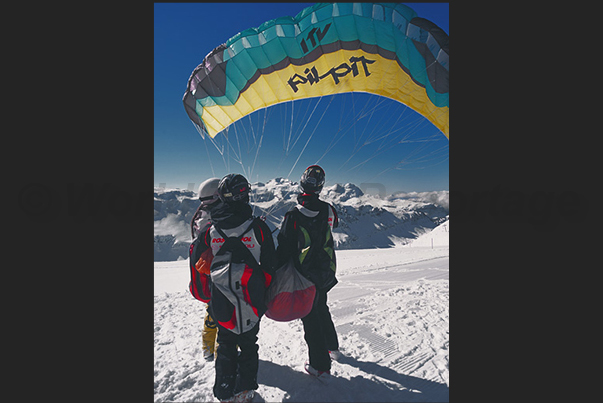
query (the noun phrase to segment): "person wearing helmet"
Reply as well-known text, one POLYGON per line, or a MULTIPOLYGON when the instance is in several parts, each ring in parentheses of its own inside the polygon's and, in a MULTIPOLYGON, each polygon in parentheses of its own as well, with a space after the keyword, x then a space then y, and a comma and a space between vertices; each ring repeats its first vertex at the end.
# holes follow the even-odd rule
POLYGON ((308 346, 309 361, 305 363, 305 369, 309 374, 319 377, 330 376, 331 358, 337 359, 339 345, 336 331, 327 304, 327 292, 338 282, 335 276, 336 268, 336 260, 331 230, 338 226, 337 213, 332 205, 318 198, 325 182, 325 172, 319 165, 312 165, 305 170, 301 177, 300 184, 301 193, 297 197, 298 204, 285 214, 278 236, 277 267, 284 265, 293 257, 294 264, 300 273, 312 281, 316 287, 316 300, 310 313, 302 319, 304 330, 304 338, 308 346))
POLYGON ((203 228, 210 222, 211 216, 210 210, 219 200, 218 191, 218 185, 220 181, 220 178, 210 178, 200 184, 197 195, 201 203, 194 214, 191 221, 191 234, 193 239, 195 239, 203 228))
POLYGON ((276 260, 275 248, 270 229, 266 223, 253 215, 249 197, 251 188, 246 178, 239 174, 229 174, 222 178, 218 185, 219 202, 211 212, 211 227, 199 235, 204 237, 200 249, 210 249, 214 256, 211 266, 212 287, 209 309, 218 326, 217 345, 215 363, 215 382, 213 388, 214 396, 221 401, 250 400, 258 386, 257 379, 259 360, 257 338, 260 320, 266 310, 264 296, 275 270, 276 260), (218 283, 227 279, 232 294, 224 294, 229 291, 218 283), (243 289, 244 302, 238 299, 236 290, 243 289), (250 322, 243 316, 254 312, 255 320, 250 322), (241 265, 245 267, 243 277, 237 278, 241 265), (223 275, 225 269, 229 275, 223 275))
MULTIPOLYGON (((203 231, 208 229, 211 224, 211 209, 219 203, 218 188, 220 178, 210 178, 201 183, 198 190, 198 197, 201 202, 191 221, 191 233, 193 240, 203 231)), ((214 360, 214 355, 217 332, 217 326, 209 314, 208 305, 206 304, 205 308, 204 326, 202 332, 202 348, 203 358, 208 361, 214 360)))

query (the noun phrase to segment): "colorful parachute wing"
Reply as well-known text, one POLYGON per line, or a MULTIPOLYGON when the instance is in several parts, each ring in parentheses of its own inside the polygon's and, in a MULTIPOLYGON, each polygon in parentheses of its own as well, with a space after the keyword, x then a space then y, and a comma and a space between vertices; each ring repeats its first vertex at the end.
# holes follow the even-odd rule
POLYGON ((401 102, 424 116, 449 137, 449 52, 448 35, 433 23, 417 16, 412 9, 401 4, 387 3, 320 3, 303 10, 295 17, 284 17, 269 21, 258 27, 241 32, 213 50, 191 74, 183 100, 186 113, 202 132, 214 137, 231 124, 255 111, 278 103, 306 98, 356 91, 381 95, 401 102))

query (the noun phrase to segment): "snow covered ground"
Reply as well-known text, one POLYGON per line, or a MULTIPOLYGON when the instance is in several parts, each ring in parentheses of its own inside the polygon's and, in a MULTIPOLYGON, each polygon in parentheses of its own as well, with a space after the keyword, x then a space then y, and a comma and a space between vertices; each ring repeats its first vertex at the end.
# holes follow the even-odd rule
MULTIPOLYGON (((324 383, 306 374, 302 368, 308 354, 301 321, 275 322, 266 317, 262 318, 259 335, 260 357, 258 377, 259 388, 252 402, 355 402, 440 402, 449 400, 449 270, 448 225, 448 220, 430 233, 424 234, 408 245, 382 249, 342 250, 337 252, 339 282, 328 295, 331 313, 338 332, 342 358, 332 366, 332 379, 324 383)), ((154 401, 203 402, 216 401, 212 393, 215 363, 203 361, 201 351, 201 334, 205 304, 194 299, 188 291, 188 261, 154 262, 154 401)))

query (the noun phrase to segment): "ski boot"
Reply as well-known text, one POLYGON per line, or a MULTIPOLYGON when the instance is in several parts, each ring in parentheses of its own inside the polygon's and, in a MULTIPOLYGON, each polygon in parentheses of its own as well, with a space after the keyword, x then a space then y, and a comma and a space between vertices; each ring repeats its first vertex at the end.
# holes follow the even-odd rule
POLYGON ((330 371, 319 371, 312 367, 309 363, 310 362, 305 362, 304 368, 307 373, 317 378, 322 380, 326 380, 330 378, 330 371))
POLYGON ((338 361, 341 357, 342 355, 340 351, 338 350, 329 350, 329 353, 331 360, 338 361))
POLYGON ((235 394, 235 395, 228 399, 224 400, 220 400, 221 403, 250 403, 255 395, 255 391, 253 390, 245 390, 247 391, 242 391, 235 394))

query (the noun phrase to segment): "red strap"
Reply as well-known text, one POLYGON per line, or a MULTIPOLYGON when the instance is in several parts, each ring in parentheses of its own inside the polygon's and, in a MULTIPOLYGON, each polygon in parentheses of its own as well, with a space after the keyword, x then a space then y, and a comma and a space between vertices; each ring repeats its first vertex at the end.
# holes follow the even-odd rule
POLYGON ((206 245, 206 246, 211 247, 211 246, 212 245, 208 244, 207 239, 208 241, 208 235, 212 227, 211 224, 206 231, 204 239, 204 241, 206 245))

